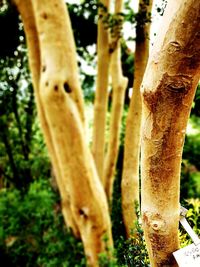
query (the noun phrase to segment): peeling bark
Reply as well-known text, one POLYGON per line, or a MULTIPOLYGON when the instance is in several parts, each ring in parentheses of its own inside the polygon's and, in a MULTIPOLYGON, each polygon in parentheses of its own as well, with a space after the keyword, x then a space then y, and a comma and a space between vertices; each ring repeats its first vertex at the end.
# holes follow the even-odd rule
MULTIPOLYGON (((111 201, 113 188, 114 177, 119 145, 120 128, 123 109, 124 103, 125 91, 127 86, 128 80, 124 77, 122 73, 121 58, 120 31, 117 30, 122 26, 123 21, 119 15, 120 22, 116 25, 116 29, 113 29, 114 35, 113 39, 111 36, 110 46, 111 56, 110 70, 112 81, 112 86, 113 94, 111 114, 110 131, 107 150, 104 162, 103 183, 108 200, 111 201)), ((115 2, 115 14, 122 12, 123 5, 123 1, 121 0, 115 2)))
MULTIPOLYGON (((122 191, 122 206, 124 225, 125 225, 127 237, 130 237, 131 232, 135 230, 135 222, 137 218, 135 210, 137 204, 139 204, 139 166, 140 144, 140 140, 141 136, 140 131, 141 127, 142 107, 140 88, 147 62, 149 53, 149 44, 150 26, 150 22, 141 25, 139 23, 136 27, 136 45, 134 65, 134 80, 133 93, 131 98, 130 105, 127 117, 126 124, 125 142, 124 149, 124 153, 123 170, 121 187, 122 191)), ((151 11, 153 1, 150 0, 147 6, 144 0, 140 0, 139 5, 139 14, 145 12, 147 17, 151 11)))
POLYGON ((143 102, 142 129, 142 186, 141 190, 142 194, 142 216, 145 238, 151 261, 151 266, 177 266, 171 253, 179 248, 178 230, 179 214, 179 206, 180 176, 182 153, 187 123, 196 89, 200 76, 200 1, 191 0, 176 2, 175 14, 170 20, 168 19, 174 6, 174 1, 169 1, 168 8, 164 16, 162 30, 164 29, 165 35, 162 39, 158 39, 158 43, 153 50, 147 66, 141 89, 143 102))
POLYGON ((105 146, 105 138, 106 116, 108 104, 108 93, 109 71, 110 56, 109 51, 109 31, 106 26, 103 20, 109 11, 110 0, 102 0, 101 2, 107 10, 107 12, 103 10, 101 6, 99 8, 98 13, 100 17, 98 21, 98 28, 97 51, 98 58, 97 63, 97 76, 95 97, 94 108, 94 116, 93 133, 93 137, 92 150, 96 165, 99 176, 102 181, 103 177, 103 169, 105 146))

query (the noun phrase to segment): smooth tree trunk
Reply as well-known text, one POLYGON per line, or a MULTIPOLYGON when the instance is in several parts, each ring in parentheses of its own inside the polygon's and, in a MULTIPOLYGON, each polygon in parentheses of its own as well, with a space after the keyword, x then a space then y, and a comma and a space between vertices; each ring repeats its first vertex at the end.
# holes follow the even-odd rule
POLYGON ((161 27, 162 31, 149 59, 141 89, 142 91, 143 110, 142 119, 142 146, 141 150, 142 156, 142 183, 141 187, 142 197, 141 203, 143 227, 146 241, 151 263, 151 266, 177 266, 173 257, 171 254, 179 248, 178 227, 180 208, 179 200, 180 190, 180 176, 182 153, 185 135, 186 127, 196 89, 200 76, 200 1, 192 0, 184 0, 175 2, 172 0, 168 2, 168 8, 165 13, 161 27), (175 9, 176 13, 172 15, 175 9))
POLYGON ((119 145, 120 129, 122 115, 124 104, 125 91, 128 83, 128 79, 124 77, 122 73, 121 58, 121 46, 120 42, 121 38, 121 31, 123 20, 120 14, 123 8, 123 0, 116 0, 115 3, 115 15, 118 22, 113 30, 112 36, 110 36, 109 50, 111 55, 110 70, 112 81, 112 104, 110 125, 108 145, 105 157, 104 164, 103 181, 104 187, 108 200, 111 201, 113 189, 113 185, 117 158, 119 145))
POLYGON ((63 216, 66 224, 73 232, 75 236, 79 237, 79 231, 75 221, 72 214, 70 198, 67 185, 65 182, 65 177, 62 177, 55 149, 47 120, 41 100, 39 91, 40 75, 41 66, 40 59, 40 52, 38 35, 36 25, 35 17, 31 0, 14 0, 15 3, 19 11, 22 18, 23 23, 28 47, 28 51, 29 63, 32 76, 32 80, 33 84, 36 103, 39 120, 41 124, 42 131, 44 136, 50 158, 52 163, 56 178, 61 197, 61 203, 63 216))
POLYGON ((78 79, 78 70, 77 66, 75 48, 69 16, 64 1, 57 0, 47 1, 32 0, 39 40, 40 54, 41 61, 39 91, 39 95, 49 129, 51 138, 57 159, 57 163, 64 183, 68 190, 71 203, 71 210, 83 242, 89 266, 98 266, 98 254, 106 250, 107 246, 112 247, 111 225, 105 193, 97 173, 95 165, 90 151, 86 143, 84 122, 83 101, 78 79), (103 240, 106 235, 107 243, 103 240))
POLYGON ((139 5, 139 13, 138 11, 139 18, 147 19, 148 23, 143 23, 139 20, 136 26, 136 46, 134 60, 134 81, 133 92, 131 98, 130 105, 127 117, 126 124, 124 151, 123 169, 121 186, 122 194, 122 207, 123 219, 126 231, 127 238, 128 236, 129 238, 134 231, 136 226, 135 223, 137 219, 136 209, 139 203, 139 179, 140 145, 141 133, 140 135, 141 128, 142 106, 140 88, 147 62, 149 53, 150 25, 150 14, 152 7, 153 0, 150 0, 148 3, 144 0, 140 0, 139 5))
POLYGON ((104 158, 105 146, 105 137, 106 121, 106 117, 108 105, 108 95, 109 73, 109 65, 110 61, 109 46, 109 29, 105 26, 107 26, 106 17, 109 11, 110 0, 102 0, 98 9, 98 16, 99 14, 98 23, 98 27, 97 50, 97 57, 98 55, 97 64, 97 74, 96 87, 94 107, 94 116, 93 131, 93 135, 92 150, 98 173, 101 180, 103 179, 104 158))

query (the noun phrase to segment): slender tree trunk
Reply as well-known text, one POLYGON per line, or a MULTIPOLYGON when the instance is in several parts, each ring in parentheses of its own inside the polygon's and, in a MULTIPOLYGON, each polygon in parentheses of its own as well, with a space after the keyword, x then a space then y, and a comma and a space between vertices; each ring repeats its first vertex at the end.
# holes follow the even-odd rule
MULTIPOLYGON (((25 161, 28 161, 29 157, 28 151, 24 137, 22 126, 19 113, 18 111, 17 94, 17 86, 15 82, 13 80, 12 82, 12 86, 14 89, 12 96, 12 104, 13 112, 15 117, 16 123, 18 129, 20 142, 21 143, 22 153, 23 156, 25 161)), ((19 80, 19 77, 16 79, 19 80)))
POLYGON ((26 108, 26 112, 27 116, 26 116, 25 133, 25 140, 26 150, 29 156, 30 151, 30 147, 33 134, 33 130, 34 116, 35 106, 34 97, 34 93, 32 83, 29 87, 29 94, 28 107, 26 108))
POLYGON ((93 138, 92 149, 93 154, 99 176, 102 181, 103 178, 103 169, 105 145, 105 136, 106 120, 106 116, 108 104, 108 93, 109 71, 109 64, 110 60, 109 47, 109 31, 106 27, 106 22, 104 21, 109 11, 110 0, 102 0, 99 8, 98 9, 99 18, 98 21, 98 28, 97 51, 98 58, 97 65, 97 76, 95 97, 94 110, 93 138))
POLYGON ((14 157, 11 145, 9 140, 9 136, 8 125, 4 124, 3 130, 2 130, 0 134, 1 134, 2 138, 5 148, 10 164, 10 165, 12 172, 12 179, 10 179, 11 182, 16 184, 17 189, 18 188, 21 188, 20 177, 14 157))
POLYGON ((29 57, 29 63, 32 75, 35 96, 38 114, 45 140, 54 170, 58 185, 61 196, 62 211, 65 221, 66 225, 71 228, 75 236, 79 236, 79 232, 71 211, 71 204, 68 189, 64 179, 61 175, 61 173, 51 135, 40 97, 39 92, 40 71, 41 67, 40 58, 40 52, 38 36, 34 14, 31 0, 14 0, 21 15, 25 30, 28 47, 29 57))
POLYGON ((97 174, 94 162, 90 151, 85 140, 85 130, 83 122, 82 109, 83 97, 82 97, 78 80, 78 72, 76 60, 75 46, 68 14, 64 1, 56 0, 48 1, 32 0, 35 15, 41 54, 41 73, 39 94, 51 135, 61 174, 69 189, 72 213, 74 217, 78 227, 84 246, 89 265, 94 266, 98 266, 98 254, 106 249, 106 245, 112 247, 111 226, 105 192, 97 174), (108 245, 103 239, 105 234, 108 239, 108 245))
POLYGON ((139 5, 139 18, 142 17, 144 21, 144 14, 149 21, 145 24, 138 20, 136 27, 136 45, 134 67, 134 81, 133 92, 127 117, 126 124, 125 142, 124 149, 124 153, 123 170, 121 187, 122 191, 122 206, 124 225, 125 225, 127 237, 130 237, 131 233, 135 228, 135 222, 137 218, 135 210, 137 204, 139 204, 139 166, 140 144, 140 133, 141 123, 142 105, 141 101, 140 88, 147 62, 149 53, 150 24, 150 14, 152 6, 153 1, 151 0, 147 4, 145 0, 140 0, 139 5))
MULTIPOLYGON (((12 82, 12 86, 14 89, 14 91, 12 95, 12 104, 13 112, 15 117, 16 123, 18 129, 19 137, 21 145, 21 152, 27 164, 24 165, 21 169, 21 180, 24 176, 23 183, 26 188, 31 183, 33 179, 30 166, 28 166, 29 156, 29 151, 30 153, 29 147, 30 143, 28 142, 30 139, 26 139, 26 135, 24 130, 23 132, 23 127, 20 118, 20 116, 18 108, 17 91, 17 86, 15 82, 13 80, 12 82)), ((20 75, 19 74, 17 80, 19 80, 20 75)), ((30 109, 31 107, 32 106, 27 107, 30 109)), ((29 132, 31 139, 31 131, 30 134, 29 132)))
POLYGON ((118 22, 113 30, 113 36, 111 36, 111 41, 109 46, 110 48, 109 50, 111 54, 111 58, 110 71, 112 79, 112 87, 113 93, 111 115, 110 128, 110 132, 107 151, 104 163, 103 184, 109 201, 112 197, 113 185, 115 170, 118 153, 119 144, 120 128, 123 109, 124 103, 125 91, 127 86, 128 80, 124 77, 122 73, 121 58, 121 47, 120 43, 121 31, 123 20, 119 13, 122 12, 123 5, 123 1, 121 0, 119 1, 115 1, 115 15, 118 21, 118 22))
POLYGON ((179 5, 172 0, 168 2, 168 9, 165 13, 163 20, 162 30, 165 34, 161 34, 150 57, 143 81, 142 88, 143 109, 142 122, 142 201, 141 205, 142 211, 143 228, 152 266, 177 266, 173 258, 172 253, 179 248, 178 229, 180 206, 179 202, 180 186, 180 175, 182 152, 186 127, 194 95, 200 76, 200 1, 190 0, 178 1, 179 5), (169 19, 174 8, 176 11, 175 15, 169 19))

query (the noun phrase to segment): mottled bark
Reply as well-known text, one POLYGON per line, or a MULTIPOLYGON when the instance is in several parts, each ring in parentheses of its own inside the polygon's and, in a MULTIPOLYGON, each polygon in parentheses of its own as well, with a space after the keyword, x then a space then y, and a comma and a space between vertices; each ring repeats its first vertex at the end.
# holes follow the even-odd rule
POLYGON ((140 88, 147 62, 149 53, 150 24, 150 14, 152 6, 153 1, 150 0, 148 4, 144 0, 140 0, 139 5, 139 12, 138 12, 140 20, 138 20, 136 27, 136 44, 134 66, 134 83, 132 96, 126 122, 126 129, 125 138, 124 153, 123 170, 121 187, 122 191, 122 197, 123 217, 124 223, 126 230, 127 237, 130 237, 131 232, 135 230, 135 222, 137 218, 135 210, 137 205, 139 204, 139 163, 140 147, 140 143, 141 133, 140 135, 141 124, 142 104, 141 99, 140 88), (143 18, 144 21, 144 14, 148 22, 145 23, 140 21, 143 18))
POLYGON ((200 2, 193 0, 176 1, 176 3, 172 0, 168 2, 168 9, 165 13, 161 27, 163 32, 158 37, 157 43, 149 59, 142 85, 143 113, 142 118, 142 184, 142 204, 141 202, 143 227, 148 250, 150 256, 151 266, 177 266, 171 253, 179 248, 178 228, 179 216, 180 172, 183 146, 186 127, 193 99, 200 76, 200 2))

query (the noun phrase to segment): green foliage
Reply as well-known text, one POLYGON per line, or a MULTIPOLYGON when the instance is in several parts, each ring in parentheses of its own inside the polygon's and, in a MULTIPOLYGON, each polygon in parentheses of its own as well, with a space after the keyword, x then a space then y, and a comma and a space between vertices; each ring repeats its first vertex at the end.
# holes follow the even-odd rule
POLYGON ((195 198, 199 198, 200 196, 200 186, 199 182, 200 176, 200 164, 199 160, 200 156, 200 117, 198 117, 194 115, 192 115, 189 121, 187 133, 184 146, 183 155, 182 169, 181 174, 181 199, 195 198))
POLYGON ((182 164, 181 173, 181 198, 182 200, 194 197, 194 198, 198 198, 200 195, 200 186, 199 182, 200 178, 200 172, 198 171, 197 171, 196 167, 188 162, 188 160, 183 160, 182 164))
POLYGON ((3 175, 1 184, 6 187, 14 186, 15 187, 22 190, 27 190, 31 182, 39 177, 47 177, 49 174, 50 165, 44 145, 43 138, 39 130, 38 123, 36 119, 36 114, 33 90, 30 74, 28 68, 27 50, 22 37, 20 44, 15 52, 13 57, 0 60, 0 75, 1 79, 0 84, 0 122, 1 126, 0 139, 0 171, 3 175))
POLYGON ((138 205, 136 205, 137 215, 138 215, 138 219, 136 223, 136 230, 132 233, 132 237, 127 240, 125 235, 125 231, 122 219, 121 206, 121 196, 115 191, 118 191, 117 184, 119 184, 115 182, 115 190, 113 197, 112 215, 112 219, 113 229, 112 228, 115 249, 111 252, 113 256, 110 259, 107 255, 109 254, 104 253, 100 254, 99 261, 100 259, 100 266, 105 267, 124 267, 128 266, 133 267, 150 267, 148 255, 144 238, 143 229, 142 231, 141 225, 139 221, 140 216, 138 208, 138 205), (118 195, 118 200, 117 198, 118 195))
POLYGON ((200 154, 200 117, 194 116, 193 115, 190 119, 189 131, 186 137, 184 148, 183 158, 188 160, 190 163, 194 165, 200 170, 200 160, 199 162, 200 154))
MULTIPOLYGON (((123 147, 121 145, 117 165, 117 172, 114 184, 113 200, 111 212, 112 228, 113 237, 114 241, 114 245, 115 249, 113 253, 113 259, 110 264, 108 259, 109 264, 104 265, 110 267, 120 267, 124 266, 139 267, 146 267, 150 266, 148 256, 144 239, 143 231, 141 227, 140 218, 140 214, 138 205, 135 206, 138 219, 136 223, 136 230, 132 234, 132 238, 126 239, 125 229, 124 227, 122 215, 121 190, 121 181, 123 158, 123 147)), ((104 258, 105 263, 106 259, 104 258)))
POLYGON ((115 246, 116 248, 118 245, 119 239, 121 239, 121 237, 125 237, 126 233, 125 232, 125 228, 123 223, 122 210, 121 188, 122 169, 123 147, 120 147, 120 149, 117 164, 117 169, 116 176, 114 182, 113 194, 112 199, 111 208, 111 212, 112 230, 113 238, 115 246))
POLYGON ((108 244, 108 237, 106 236, 104 236, 104 240, 103 240, 105 243, 105 252, 100 253, 99 256, 99 263, 100 267, 115 267, 119 266, 117 264, 117 260, 115 256, 115 251, 114 249, 109 247, 108 244))
POLYGON ((191 112, 192 115, 196 115, 196 116, 200 117, 200 83, 197 88, 197 89, 194 100, 193 105, 191 112))
POLYGON ((26 195, 22 196, 18 190, 2 190, 0 193, 0 219, 1 223, 0 230, 0 252, 1 262, 5 262, 5 266, 22 267, 42 266, 47 267, 56 267, 61 266, 65 267, 72 266, 85 266, 85 261, 82 244, 78 241, 76 241, 70 232, 65 228, 60 208, 61 209, 58 195, 53 192, 48 182, 48 181, 41 180, 31 184, 30 188, 26 195))
MULTIPOLYGON (((64 226, 59 199, 58 195, 53 191, 47 181, 42 180, 32 183, 27 194, 22 196, 18 190, 1 190, 0 195, 0 219, 1 223, 0 230, 0 260, 5 262, 6 266, 13 267, 30 267, 34 266, 55 267, 61 266, 65 267, 72 266, 86 266, 86 262, 84 256, 82 244, 74 239, 70 232, 64 226)), ((100 266, 105 267, 120 267, 124 266, 139 267, 146 267, 150 266, 143 234, 139 221, 136 222, 136 231, 130 239, 126 240, 125 236, 123 232, 116 232, 115 239, 115 250, 108 252, 114 256, 108 257, 106 253, 100 253, 99 258, 100 266)), ((199 199, 190 199, 183 205, 189 209, 187 219, 197 234, 200 234, 200 216, 199 218, 200 203, 199 199)), ((182 246, 188 245, 191 241, 182 228, 180 238, 182 246)), ((115 217, 115 222, 121 219, 118 212, 112 215, 115 217)))
MULTIPOLYGON (((196 234, 199 236, 200 236, 200 199, 198 198, 192 198, 187 200, 182 204, 188 209, 188 211, 186 217, 186 218, 196 234)), ((191 239, 182 227, 181 226, 180 235, 180 239, 181 247, 184 247, 192 243, 192 241, 191 239)))
POLYGON ((188 209, 188 212, 186 217, 191 225, 193 229, 197 234, 199 237, 200 235, 200 200, 199 198, 193 199, 195 198, 192 198, 186 201, 187 205, 186 205, 188 209))
POLYGON ((135 230, 131 232, 131 237, 127 240, 125 236, 118 236, 118 240, 116 240, 116 251, 118 266, 123 266, 146 267, 150 266, 149 264, 149 260, 145 242, 144 238, 144 234, 142 228, 141 229, 140 215, 139 206, 137 202, 135 205, 135 209, 137 216, 137 220, 135 223, 135 230))
POLYGON ((135 234, 136 237, 129 238, 128 240, 122 237, 119 240, 117 248, 117 252, 118 266, 123 266, 142 267, 146 267, 150 266, 146 246, 145 244, 143 232, 141 228, 141 226, 137 221, 137 231, 135 234))
MULTIPOLYGON (((101 2, 102 1, 97 1, 97 5, 99 9, 99 14, 98 18, 104 23, 105 27, 105 29, 109 29, 110 35, 111 37, 116 39, 117 41, 121 36, 122 38, 122 33, 124 17, 124 13, 109 13, 107 9, 101 2)), ((110 52, 112 52, 111 50, 110 52)))

